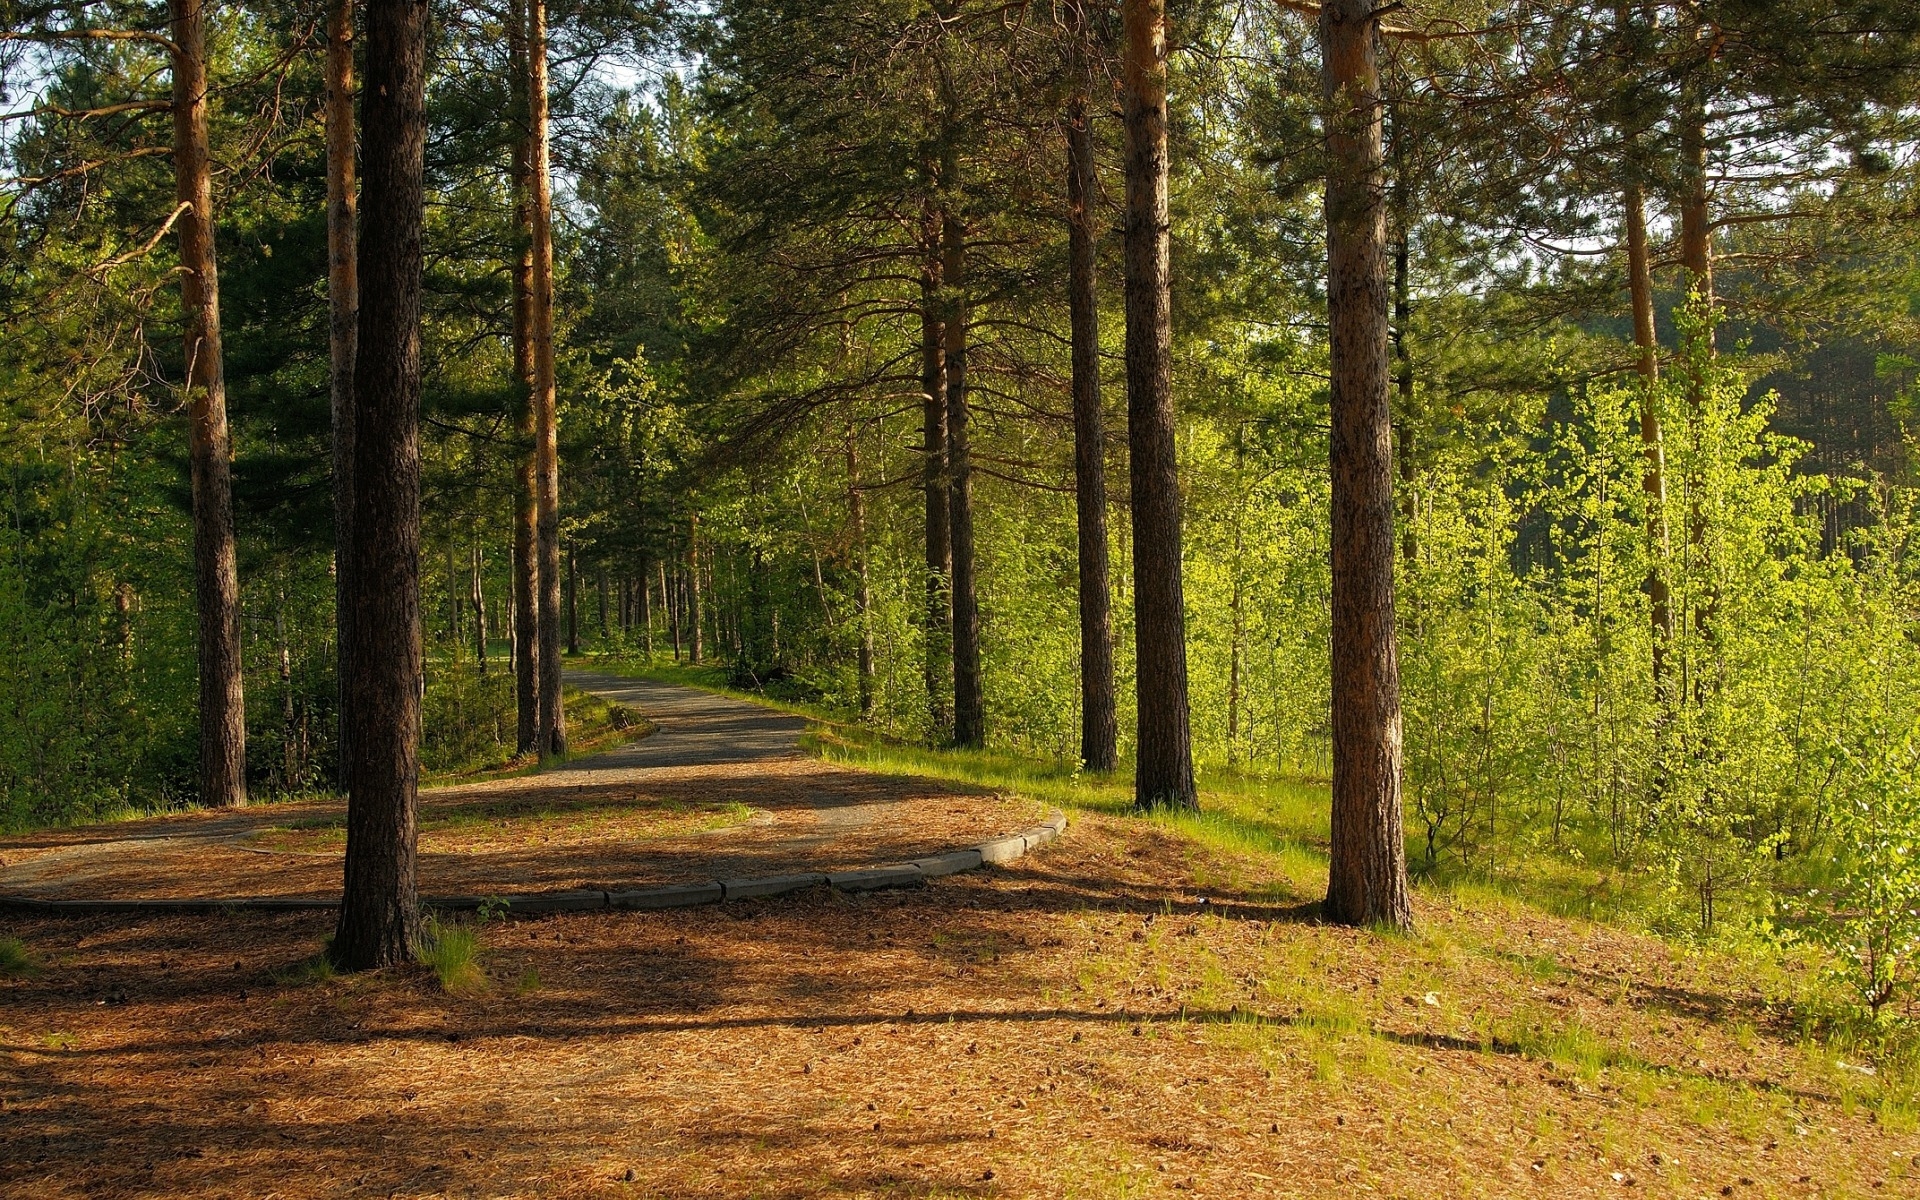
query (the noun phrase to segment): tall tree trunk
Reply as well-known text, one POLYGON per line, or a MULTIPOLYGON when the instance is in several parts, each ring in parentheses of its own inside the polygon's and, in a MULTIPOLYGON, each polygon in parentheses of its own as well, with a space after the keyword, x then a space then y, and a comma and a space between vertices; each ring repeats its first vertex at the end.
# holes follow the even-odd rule
POLYGON ((286 614, 285 576, 276 591, 274 617, 274 628, 282 709, 282 790, 291 791, 299 785, 296 708, 292 680, 292 655, 287 633, 286 614))
POLYGON ((1330 882, 1324 911, 1330 919, 1349 924, 1410 928, 1412 918, 1402 828, 1402 730, 1393 597, 1394 525, 1382 119, 1377 23, 1371 0, 1326 0, 1319 17, 1329 165, 1325 192, 1331 368, 1332 592, 1332 719, 1333 769, 1330 882))
POLYGON ((532 295, 533 291, 532 174, 530 155, 526 9, 524 0, 512 0, 509 6, 508 34, 513 118, 516 128, 511 153, 515 255, 513 267, 512 347, 515 390, 520 398, 516 424, 520 452, 514 514, 514 575, 513 582, 517 731, 517 752, 522 755, 542 754, 540 711, 539 559, 536 550, 538 518, 533 379, 532 295))
POLYGON ((445 567, 447 610, 446 636, 450 646, 450 656, 457 661, 463 624, 461 613, 462 594, 461 577, 456 558, 456 547, 453 532, 449 527, 445 544, 445 567))
POLYGON ((576 550, 569 545, 566 555, 566 593, 565 597, 567 640, 567 655, 578 656, 580 652, 578 637, 578 596, 579 582, 576 550))
POLYGON ((472 545, 470 559, 470 599, 474 617, 473 626, 474 648, 479 671, 484 676, 488 670, 488 625, 484 586, 484 557, 481 543, 476 539, 472 545))
POLYGON ((1667 675, 1667 654, 1674 630, 1666 568, 1670 553, 1663 437, 1659 407, 1659 354, 1654 309, 1652 275, 1642 190, 1635 183, 1625 189, 1624 210, 1628 256, 1629 286, 1639 370, 1643 381, 1639 420, 1644 459, 1643 484, 1647 506, 1647 530, 1650 564, 1644 585, 1650 600, 1652 635, 1652 673, 1656 694, 1663 694, 1667 675))
POLYGON ((174 0, 171 4, 175 195, 182 210, 176 222, 180 262, 190 437, 191 483, 198 627, 199 781, 201 802, 218 808, 246 803, 246 754, 239 583, 231 495, 231 449, 225 393, 210 161, 204 0, 174 0))
POLYGON ((653 633, 653 603, 652 594, 648 573, 643 566, 639 579, 639 617, 642 630, 643 653, 650 662, 654 652, 653 633))
POLYGON ((941 307, 944 279, 940 249, 940 221, 937 207, 929 200, 923 214, 920 292, 921 372, 923 412, 923 474, 925 542, 924 677, 932 739, 937 742, 945 739, 952 726, 951 693, 951 610, 949 585, 952 561, 948 467, 945 333, 941 307))
POLYGON ((340 781, 344 784, 350 752, 344 690, 352 640, 350 619, 353 486, 351 474, 354 453, 352 384, 354 369, 358 296, 356 253, 355 137, 353 103, 353 21, 355 0, 329 0, 325 69, 325 98, 330 341, 330 409, 333 434, 332 457, 335 562, 337 743, 340 781))
POLYGON ((509 672, 519 679, 520 648, 518 636, 517 601, 513 584, 520 574, 517 549, 509 545, 510 566, 509 585, 506 594, 506 629, 508 648, 509 672))
MULTIPOLYGON (((1690 419, 1697 421, 1706 403, 1709 386, 1708 365, 1715 353, 1715 307, 1708 170, 1706 65, 1697 66, 1682 87, 1681 144, 1683 190, 1680 204, 1682 259, 1692 316, 1701 323, 1684 355, 1687 368, 1687 400, 1690 419)), ((1704 568, 1707 515, 1698 498, 1699 488, 1693 487, 1689 507, 1687 533, 1689 545, 1700 549, 1698 570, 1704 568)), ((1708 634, 1718 607, 1718 592, 1710 584, 1691 615, 1696 632, 1708 634)), ((1705 677, 1696 677, 1691 684, 1697 696, 1706 683, 1705 677)), ((1698 36, 1705 37, 1708 31, 1702 27, 1698 36)))
POLYGON ((1098 188, 1087 98, 1082 91, 1070 99, 1065 121, 1068 155, 1069 297, 1071 332, 1080 637, 1080 682, 1082 721, 1082 758, 1087 770, 1105 774, 1117 766, 1117 714, 1109 574, 1104 417, 1101 387, 1097 279, 1097 227, 1092 213, 1098 188))
POLYGON ((424 92, 428 7, 424 0, 368 0, 363 152, 366 183, 359 270, 362 286, 355 384, 353 659, 349 676, 352 755, 343 897, 331 953, 337 965, 350 970, 398 965, 408 959, 417 939, 416 810, 422 667, 420 588, 419 346, 426 118, 424 92))
POLYGON ((1394 245, 1393 309, 1392 344, 1395 360, 1395 384, 1399 405, 1399 443, 1396 449, 1397 468, 1404 494, 1401 500, 1401 518, 1403 529, 1403 557, 1410 566, 1418 561, 1418 552, 1415 521, 1417 514, 1414 481, 1415 463, 1414 458, 1418 423, 1415 408, 1415 381, 1408 327, 1411 315, 1409 246, 1404 225, 1394 245))
POLYGON ((679 600, 676 589, 670 587, 665 567, 665 558, 658 563, 659 584, 672 645, 674 661, 680 662, 682 654, 681 619, 679 600))
POLYGON ((860 715, 871 716, 874 701, 875 643, 871 617, 871 592, 866 535, 864 493, 861 486, 856 428, 850 419, 846 431, 846 461, 850 552, 853 556, 857 575, 855 600, 858 639, 857 676, 857 692, 860 715))
POLYGON ((1125 0, 1124 108, 1127 135, 1125 297, 1137 678, 1136 805, 1197 808, 1191 745, 1182 576, 1182 545, 1175 420, 1171 390, 1167 117, 1167 26, 1164 0, 1125 0))
MULTIPOLYGON (((980 618, 977 604, 969 440, 970 409, 966 377, 970 317, 966 297, 966 223, 956 212, 943 210, 942 231, 943 272, 947 301, 943 315, 946 375, 948 486, 950 514, 953 650, 954 744, 978 748, 984 744, 984 704, 980 654, 980 618)), ((948 168, 948 186, 955 185, 955 170, 948 168)))
POLYGON ((605 567, 601 567, 597 573, 597 584, 596 588, 599 632, 603 641, 611 637, 611 627, 609 621, 609 577, 605 567))
POLYGON ((528 19, 527 45, 532 279, 530 315, 533 356, 532 406, 534 413, 536 524, 539 594, 539 679, 540 749, 542 756, 565 754, 567 742, 562 696, 562 667, 560 638, 561 568, 559 538, 559 480, 554 332, 554 296, 546 0, 527 0, 528 19))
POLYGON ((700 589, 699 521, 697 513, 689 517, 689 538, 686 561, 687 606, 690 630, 689 651, 689 662, 698 664, 703 660, 705 650, 700 589))
POLYGON ((1244 668, 1245 624, 1243 565, 1244 543, 1244 512, 1236 514, 1234 537, 1230 599, 1230 649, 1227 727, 1227 760, 1230 766, 1238 764, 1240 735, 1244 668))

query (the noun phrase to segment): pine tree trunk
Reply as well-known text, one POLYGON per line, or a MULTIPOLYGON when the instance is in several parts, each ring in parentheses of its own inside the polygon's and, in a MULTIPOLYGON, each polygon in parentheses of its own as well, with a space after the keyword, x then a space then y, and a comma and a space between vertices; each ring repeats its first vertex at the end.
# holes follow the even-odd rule
POLYGON ((325 71, 325 96, 330 343, 330 405, 333 439, 331 459, 335 531, 336 675, 338 777, 344 785, 350 751, 347 735, 345 688, 352 638, 350 619, 353 486, 351 472, 354 452, 352 383, 354 368, 357 312, 355 156, 353 97, 353 20, 355 0, 330 0, 325 71))
POLYGON ((648 574, 643 567, 639 580, 639 614, 643 643, 643 653, 650 662, 654 652, 653 632, 654 628, 652 591, 648 574))
POLYGON ((952 560, 948 471, 945 333, 940 300, 944 279, 939 249, 940 225, 937 208, 929 201, 923 216, 922 240, 923 250, 920 286, 921 372, 923 411, 923 474, 925 542, 924 675, 932 740, 943 741, 952 727, 951 692, 951 610, 949 585, 952 560))
POLYGON ((352 747, 343 897, 331 953, 336 964, 350 970, 392 966, 408 961, 417 939, 419 915, 416 888, 416 805, 422 664, 420 590, 419 346, 426 119, 424 93, 428 8, 424 0, 369 0, 367 7, 366 86, 363 102, 364 201, 359 270, 362 285, 355 384, 355 487, 352 621, 355 634, 348 688, 352 747))
POLYGON ((669 586, 664 558, 658 564, 660 589, 672 645, 674 661, 679 662, 682 656, 681 615, 677 590, 669 586))
POLYGON ((1408 328, 1411 313, 1409 246, 1404 228, 1394 247, 1393 311, 1392 342, 1396 363, 1395 384, 1399 402, 1399 439, 1395 455, 1401 484, 1404 490, 1400 507, 1403 532, 1402 556, 1409 567, 1418 560, 1414 482, 1417 417, 1415 410, 1415 382, 1408 328))
POLYGON ((1235 521, 1230 600, 1230 649, 1227 727, 1227 760, 1230 765, 1238 765, 1244 668, 1245 626, 1244 583, 1242 570, 1244 549, 1244 513, 1236 515, 1235 521))
POLYGON ((533 386, 532 303, 533 271, 530 139, 526 132, 529 117, 526 16, 524 0, 513 0, 509 7, 508 35, 513 118, 517 127, 511 151, 515 257, 513 267, 512 340, 514 383, 520 398, 516 425, 520 445, 514 515, 514 576, 513 580, 517 731, 517 752, 522 755, 542 754, 539 695, 540 685, 538 597, 540 589, 538 557, 536 551, 538 515, 533 386))
POLYGON ((871 617, 871 593, 866 534, 864 495, 860 482, 860 469, 855 426, 849 420, 846 432, 846 460, 850 546, 857 573, 855 601, 858 637, 857 688, 859 711, 863 718, 871 715, 874 701, 875 643, 871 617))
MULTIPOLYGON (((946 375, 948 488, 950 517, 953 650, 954 744, 968 748, 984 745, 984 706, 980 654, 980 621, 976 593, 969 430, 970 408, 967 392, 966 369, 970 320, 966 298, 966 224, 956 213, 943 211, 942 230, 943 274, 947 300, 944 311, 944 340, 946 375)), ((949 168, 949 187, 956 172, 949 168)))
POLYGON ((703 617, 700 590, 699 551, 699 530, 698 517, 695 513, 689 520, 689 537, 686 565, 686 584, 690 632, 689 649, 689 661, 696 664, 701 662, 704 656, 703 617))
POLYGON ((565 754, 567 742, 562 696, 561 619, 561 559, 559 541, 559 480, 553 302, 554 298, 546 0, 527 0, 528 22, 527 43, 531 233, 533 270, 530 319, 533 356, 532 406, 534 413, 536 540, 538 562, 540 751, 543 756, 565 754))
POLYGON ((598 571, 596 589, 598 613, 598 623, 601 639, 605 640, 611 637, 611 627, 609 621, 609 605, 608 601, 609 579, 607 570, 603 567, 598 571))
POLYGON ((201 802, 217 808, 246 803, 246 742, 239 590, 231 489, 231 450, 224 379, 208 125, 208 69, 206 60, 204 0, 173 0, 171 7, 174 140, 176 202, 185 207, 175 223, 180 261, 190 439, 191 485, 198 623, 199 781, 201 802))
POLYGON ((484 557, 481 545, 476 539, 471 550, 470 599, 474 617, 473 629, 475 654, 480 674, 485 675, 488 671, 488 626, 484 587, 484 557))
POLYGON ((576 552, 570 545, 566 554, 566 592, 565 596, 567 643, 566 653, 570 656, 578 656, 580 652, 578 637, 578 597, 579 581, 576 552))
POLYGON ((1402 734, 1393 597, 1394 525, 1382 119, 1376 18, 1371 0, 1326 0, 1319 19, 1329 160, 1325 199, 1328 240, 1328 299, 1331 359, 1332 599, 1332 707, 1333 785, 1329 889, 1324 911, 1332 921, 1409 928, 1412 920, 1402 828, 1402 734))
POLYGON ((1164 0, 1125 0, 1126 244, 1125 298, 1137 679, 1136 805, 1197 808, 1197 795, 1192 762, 1182 575, 1181 515, 1171 373, 1166 65, 1167 25, 1164 0))
MULTIPOLYGON (((1714 294, 1708 166, 1705 66, 1700 66, 1683 86, 1681 121, 1682 195, 1680 204, 1682 261, 1692 314, 1705 325, 1694 335, 1699 341, 1684 357, 1687 367, 1687 404, 1690 418, 1697 421, 1706 402, 1709 385, 1707 365, 1715 353, 1714 294)), ((1708 520, 1695 488, 1688 489, 1694 496, 1689 505, 1687 535, 1690 546, 1704 548, 1708 520)), ((1710 584, 1691 617, 1695 630, 1705 635, 1710 631, 1718 603, 1717 592, 1710 584)), ((1696 677, 1693 686, 1697 694, 1706 681, 1696 677)), ((1701 549, 1699 568, 1707 566, 1701 549)))
POLYGON ((1642 485, 1646 496, 1650 566, 1644 585, 1650 600, 1652 635, 1652 674, 1656 693, 1663 693, 1667 671, 1666 655, 1674 632, 1666 565, 1671 551, 1666 513, 1666 482, 1663 438, 1658 395, 1659 360, 1651 267, 1642 190, 1634 183, 1625 190, 1624 215, 1627 238, 1629 286, 1639 371, 1643 382, 1639 421, 1645 466, 1642 485))
POLYGON ((1100 381, 1096 225, 1093 214, 1097 185, 1087 97, 1077 93, 1070 102, 1065 121, 1068 152, 1069 298, 1071 333, 1080 636, 1080 670, 1083 761, 1087 770, 1105 774, 1117 766, 1117 708, 1114 667, 1106 503, 1104 415, 1100 381))
POLYGON ((518 681, 520 654, 518 635, 517 604, 513 582, 519 578, 519 559, 516 549, 509 545, 510 566, 509 585, 506 594, 506 629, 509 661, 508 665, 509 671, 518 681))

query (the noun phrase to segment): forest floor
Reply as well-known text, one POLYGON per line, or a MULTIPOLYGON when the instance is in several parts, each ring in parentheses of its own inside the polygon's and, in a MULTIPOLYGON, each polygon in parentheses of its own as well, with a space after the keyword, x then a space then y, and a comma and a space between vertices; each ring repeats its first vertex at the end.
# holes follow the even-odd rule
MULTIPOLYGON (((279 1195, 700 1197, 1579 1196, 1609 1194, 1768 1197, 1920 1195, 1919 1142, 1910 1089, 1806 1036, 1791 965, 1684 947, 1611 925, 1559 917, 1487 888, 1418 889, 1416 934, 1385 937, 1316 923, 1324 866, 1314 846, 1267 839, 1247 823, 1143 818, 1079 808, 1065 839, 1017 862, 906 892, 801 895, 665 913, 599 911, 478 926, 483 979, 451 995, 428 970, 334 978, 314 961, 331 922, 325 914, 11 919, 2 931, 20 944, 0 961, 0 1192, 10 1197, 279 1195)), ((920 780, 915 814, 973 790, 920 780)))

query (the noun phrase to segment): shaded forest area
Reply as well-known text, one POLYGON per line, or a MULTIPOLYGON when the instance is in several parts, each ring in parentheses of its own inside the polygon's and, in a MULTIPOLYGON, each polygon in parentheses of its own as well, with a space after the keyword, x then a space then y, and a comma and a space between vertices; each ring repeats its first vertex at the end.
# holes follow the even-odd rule
POLYGON ((8 4, 3 396, 8 515, 0 561, 0 818, 15 827, 347 788, 409 807, 415 771, 450 772, 566 751, 559 671, 566 656, 723 664, 732 687, 862 720, 887 737, 1132 772, 1141 806, 1204 806, 1209 779, 1331 779, 1331 917, 1404 925, 1408 877, 1547 881, 1592 907, 1621 894, 1667 931, 1801 931, 1828 943, 1873 1013, 1904 995, 1920 930, 1920 647, 1912 435, 1920 384, 1920 155, 1915 14, 1883 0, 1579 4, 873 4, 369 3, 361 35, 353 3, 8 4), (418 470, 418 521, 351 479, 376 460, 390 482, 418 470))

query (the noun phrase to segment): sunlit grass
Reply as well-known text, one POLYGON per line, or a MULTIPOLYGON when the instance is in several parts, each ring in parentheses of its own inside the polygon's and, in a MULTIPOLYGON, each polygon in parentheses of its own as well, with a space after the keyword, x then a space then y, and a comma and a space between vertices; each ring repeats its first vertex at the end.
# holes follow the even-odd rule
POLYGON ((418 960, 433 971, 443 990, 452 995, 471 995, 486 989, 488 981, 479 963, 480 938, 476 928, 467 924, 430 916, 424 923, 416 955, 418 960))

